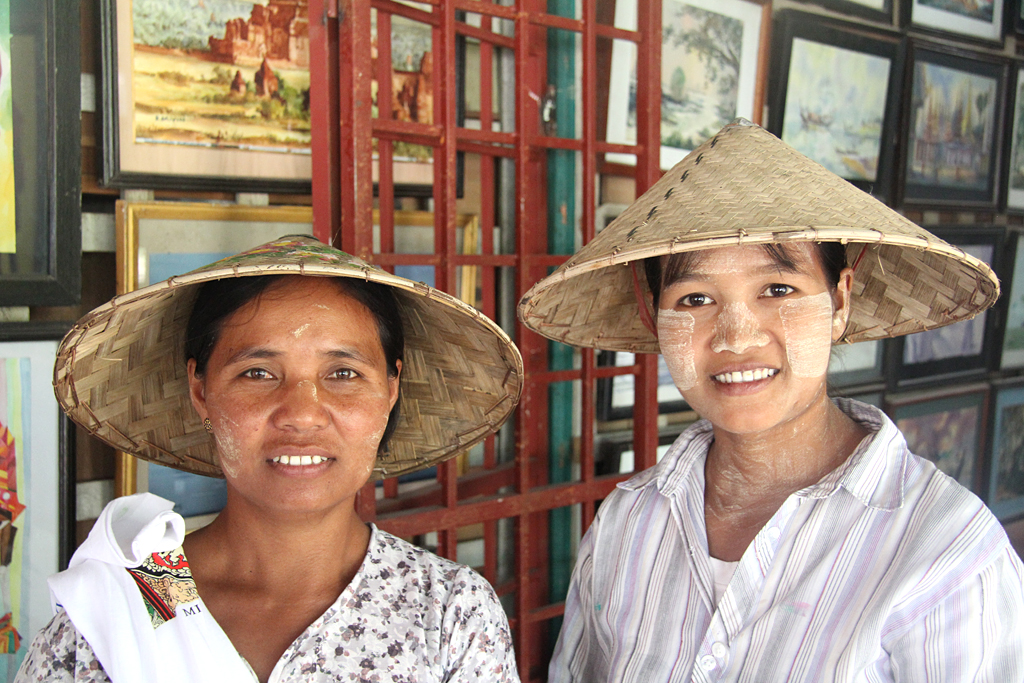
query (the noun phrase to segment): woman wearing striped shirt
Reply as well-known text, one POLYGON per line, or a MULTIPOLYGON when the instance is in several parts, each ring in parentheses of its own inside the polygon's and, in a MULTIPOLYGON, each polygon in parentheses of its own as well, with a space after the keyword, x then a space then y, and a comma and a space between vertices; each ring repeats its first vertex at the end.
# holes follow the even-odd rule
POLYGON ((680 436, 659 464, 623 483, 603 503, 579 550, 560 637, 549 672, 551 681, 1024 681, 1024 569, 997 521, 980 500, 928 462, 911 454, 895 424, 873 406, 827 396, 826 375, 832 344, 906 334, 970 318, 996 300, 999 285, 988 266, 937 239, 756 127, 739 121, 693 152, 567 264, 530 290, 519 310, 530 327, 568 343, 627 351, 661 352, 687 402, 703 419, 680 436))

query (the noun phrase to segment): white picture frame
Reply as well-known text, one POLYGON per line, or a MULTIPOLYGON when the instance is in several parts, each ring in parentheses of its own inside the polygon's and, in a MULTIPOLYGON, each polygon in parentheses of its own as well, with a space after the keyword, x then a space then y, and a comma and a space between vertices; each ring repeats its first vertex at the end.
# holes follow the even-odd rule
MULTIPOLYGON (((736 71, 735 109, 731 114, 711 121, 709 97, 693 88, 694 99, 700 96, 700 112, 697 119, 676 124, 662 117, 660 163, 663 170, 669 169, 685 157, 694 147, 733 119, 739 116, 760 124, 763 102, 763 85, 767 77, 766 66, 762 58, 764 35, 771 12, 771 2, 761 3, 744 0, 663 0, 663 22, 675 28, 679 23, 671 17, 679 12, 719 14, 741 23, 741 37, 737 44, 740 49, 738 64, 729 66, 736 71), (680 144, 665 144, 665 141, 684 137, 680 144)), ((636 79, 636 44, 616 38, 613 42, 609 88, 609 104, 606 140, 611 143, 636 144, 635 116, 635 98, 630 94, 636 79)), ((683 65, 680 60, 693 51, 683 46, 666 46, 674 33, 662 29, 662 93, 663 109, 676 103, 666 92, 666 73, 701 71, 701 87, 710 87, 713 83, 724 84, 724 77, 714 79, 698 65, 700 58, 691 54, 683 65)), ((636 3, 619 1, 616 5, 615 26, 620 29, 637 30, 636 3)), ((635 165, 635 157, 629 154, 610 153, 605 156, 608 162, 635 165)))

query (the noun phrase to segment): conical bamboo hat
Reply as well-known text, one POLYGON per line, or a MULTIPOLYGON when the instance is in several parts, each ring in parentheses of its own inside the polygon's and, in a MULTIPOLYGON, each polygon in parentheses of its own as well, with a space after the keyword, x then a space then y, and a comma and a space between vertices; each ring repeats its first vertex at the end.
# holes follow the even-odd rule
POLYGON ((658 340, 642 321, 636 291, 646 295, 647 285, 641 265, 638 278, 631 263, 652 257, 724 246, 811 241, 834 241, 846 244, 847 264, 855 270, 850 321, 842 342, 856 342, 902 335, 939 327, 970 318, 992 305, 999 296, 999 282, 989 265, 941 240, 752 123, 738 119, 688 155, 559 269, 534 285, 519 303, 519 316, 528 327, 549 338, 572 345, 619 351, 659 353, 658 340))
POLYGON ((222 476, 215 445, 191 404, 184 355, 185 330, 200 285, 211 280, 260 275, 289 275, 355 278, 393 287, 403 321, 405 346, 400 384, 401 418, 385 453, 377 458, 375 474, 378 478, 419 470, 458 454, 497 430, 518 403, 523 383, 523 363, 517 348, 498 326, 474 308, 445 293, 377 269, 359 259, 304 236, 290 236, 111 300, 80 319, 60 344, 53 382, 58 401, 73 420, 113 447, 149 461, 200 474, 222 476))

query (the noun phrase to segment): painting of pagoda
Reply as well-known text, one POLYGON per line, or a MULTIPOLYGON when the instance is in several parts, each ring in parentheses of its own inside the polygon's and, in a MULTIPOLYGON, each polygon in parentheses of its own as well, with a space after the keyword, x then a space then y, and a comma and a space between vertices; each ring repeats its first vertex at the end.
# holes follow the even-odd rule
POLYGON ((167 144, 288 152, 308 152, 310 143, 308 0, 132 0, 133 75, 132 80, 134 140, 138 143, 167 144))
POLYGON ((989 186, 992 151, 996 120, 997 83, 995 79, 925 62, 917 62, 915 66, 907 182, 983 190, 989 186))

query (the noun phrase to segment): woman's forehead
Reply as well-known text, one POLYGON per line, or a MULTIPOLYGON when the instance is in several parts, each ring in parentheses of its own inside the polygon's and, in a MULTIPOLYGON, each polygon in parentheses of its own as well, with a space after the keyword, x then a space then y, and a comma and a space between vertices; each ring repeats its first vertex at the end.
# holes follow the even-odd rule
POLYGON ((813 252, 813 243, 806 242, 787 245, 734 245, 663 257, 663 267, 666 274, 664 287, 684 278, 714 276, 732 274, 755 274, 761 272, 805 272, 812 273, 817 270, 813 252))

